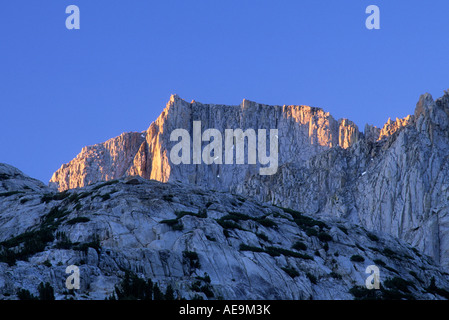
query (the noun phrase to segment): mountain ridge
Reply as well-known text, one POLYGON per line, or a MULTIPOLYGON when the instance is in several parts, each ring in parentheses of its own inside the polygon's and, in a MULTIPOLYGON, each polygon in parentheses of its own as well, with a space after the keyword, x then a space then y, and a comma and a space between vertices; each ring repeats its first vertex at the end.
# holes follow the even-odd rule
MULTIPOLYGON (((253 106, 258 106, 267 109, 282 109, 280 113, 286 117, 293 118, 301 126, 305 126, 311 144, 317 144, 322 146, 331 147, 339 145, 346 149, 355 142, 362 134, 353 122, 345 118, 336 120, 327 112, 320 108, 301 105, 270 105, 260 104, 246 99, 239 105, 223 105, 205 104, 199 103, 193 100, 190 104, 192 110, 185 110, 187 102, 175 94, 171 96, 169 101, 159 117, 152 123, 147 130, 140 132, 127 132, 101 143, 88 146, 83 148, 79 154, 74 158, 79 160, 85 157, 89 158, 90 156, 87 151, 103 146, 107 150, 111 149, 111 153, 116 154, 117 151, 107 146, 111 144, 129 143, 134 155, 134 165, 129 166, 126 175, 140 175, 149 178, 154 178, 161 181, 166 181, 167 177, 162 174, 148 173, 144 169, 148 159, 143 159, 142 156, 148 156, 148 146, 153 145, 147 141, 146 145, 143 140, 136 141, 137 137, 145 135, 145 138, 154 133, 155 128, 162 128, 169 114, 175 118, 170 121, 180 123, 179 127, 189 127, 189 123, 183 122, 181 118, 185 117, 190 118, 186 113, 194 113, 193 107, 197 106, 201 108, 211 108, 215 107, 224 109, 241 108, 242 113, 237 122, 241 122, 242 117, 245 117, 244 111, 253 106), (333 134, 328 133, 325 126, 338 127, 333 134), (172 108, 181 107, 183 111, 175 112, 171 112, 172 108), (128 136, 129 141, 122 138, 125 135, 132 135, 132 138, 128 136), (139 146, 137 153, 134 143, 139 146), (318 118, 315 122, 313 118, 318 118)), ((71 162, 64 164, 55 172, 50 180, 50 184, 57 188, 61 191, 76 187, 83 186, 98 180, 94 178, 90 179, 86 177, 85 181, 77 181, 79 178, 73 178, 73 173, 70 172, 71 179, 67 180, 68 172, 71 166, 76 168, 79 164, 71 162)), ((113 173, 113 178, 119 177, 124 174, 119 169, 117 174, 113 173)), ((84 168, 82 167, 78 176, 90 174, 82 172, 84 168)), ((107 180, 109 175, 103 175, 100 180, 107 180)), ((122 164, 122 161, 115 161, 115 164, 122 164)), ((230 127, 236 126, 231 124, 230 127)))

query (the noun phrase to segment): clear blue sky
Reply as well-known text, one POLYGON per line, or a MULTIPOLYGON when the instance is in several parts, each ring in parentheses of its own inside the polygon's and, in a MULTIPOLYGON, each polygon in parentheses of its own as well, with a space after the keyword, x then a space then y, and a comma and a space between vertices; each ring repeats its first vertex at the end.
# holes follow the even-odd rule
POLYGON ((57 0, 3 0, 0 7, 0 101, 1 115, 0 138, 0 160, 15 166, 31 176, 47 182, 55 170, 78 154, 83 146, 102 142, 125 131, 144 131, 159 114, 173 92, 189 101, 193 99, 205 103, 239 104, 244 98, 267 104, 305 104, 323 108, 337 118, 350 118, 363 130, 365 122, 380 126, 389 118, 402 117, 412 113, 420 93, 429 92, 437 99, 449 85, 449 1, 311 0, 269 0, 197 0, 193 1, 57 0), (379 5, 381 13, 381 30, 365 29, 365 8, 371 4, 379 5), (71 4, 79 6, 81 13, 81 30, 67 30, 65 8, 71 4))

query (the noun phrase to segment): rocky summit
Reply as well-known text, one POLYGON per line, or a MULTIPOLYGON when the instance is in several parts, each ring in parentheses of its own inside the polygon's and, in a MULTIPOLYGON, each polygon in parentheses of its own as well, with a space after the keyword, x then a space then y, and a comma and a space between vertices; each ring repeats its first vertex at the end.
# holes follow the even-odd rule
POLYGON ((196 165, 186 164, 174 165, 170 160, 170 151, 177 142, 169 140, 171 133, 177 129, 185 129, 193 136, 193 121, 200 121, 204 129, 212 128, 224 133, 226 129, 277 129, 279 140, 279 164, 309 160, 312 156, 332 147, 340 146, 346 149, 358 140, 360 134, 354 123, 345 119, 337 121, 328 113, 320 109, 307 106, 269 106, 245 100, 240 105, 234 106, 203 104, 193 101, 190 104, 176 95, 172 95, 161 115, 143 132, 126 133, 97 145, 85 147, 77 157, 67 164, 63 164, 52 176, 50 184, 61 191, 84 186, 95 182, 119 178, 125 175, 138 175, 148 179, 154 179, 162 182, 177 181, 205 186, 222 190, 228 190, 259 170, 257 166, 246 164, 226 164, 196 165))
POLYGON ((274 299, 449 299, 449 275, 432 259, 403 241, 380 232, 371 231, 337 216, 313 217, 295 210, 254 200, 248 197, 179 182, 164 183, 135 176, 115 179, 61 192, 57 192, 8 165, 0 164, 0 299, 32 299, 53 297, 60 299, 274 299), (375 266, 379 269, 380 287, 376 290, 366 289, 367 266, 375 266), (66 270, 75 266, 79 269, 79 289, 68 289, 66 270))

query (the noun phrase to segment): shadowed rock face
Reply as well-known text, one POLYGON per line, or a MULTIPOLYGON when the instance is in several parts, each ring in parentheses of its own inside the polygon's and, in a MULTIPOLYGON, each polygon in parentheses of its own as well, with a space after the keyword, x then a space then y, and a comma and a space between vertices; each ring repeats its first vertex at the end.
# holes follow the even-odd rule
POLYGON ((234 299, 346 299, 374 297, 386 299, 396 298, 439 299, 449 296, 449 277, 432 260, 403 242, 379 232, 371 233, 363 228, 336 217, 316 219, 293 210, 260 203, 245 197, 224 192, 213 192, 201 187, 180 183, 163 183, 138 177, 129 177, 57 193, 29 178, 10 166, 0 165, 3 189, 0 195, 0 299, 16 299, 18 290, 23 288, 36 297, 38 284, 47 282, 53 287, 56 299, 104 299, 110 297, 125 278, 125 271, 157 283, 164 293, 170 284, 178 297, 191 299, 196 297, 234 299), (368 265, 379 266, 382 289, 370 292, 364 288, 367 275, 365 271, 368 265), (68 265, 79 266, 81 279, 80 288, 70 295, 65 286, 68 275, 65 271, 68 265))
POLYGON ((329 214, 345 218, 355 223, 359 223, 369 229, 388 233, 405 240, 431 256, 438 262, 447 266, 449 262, 448 200, 449 196, 448 158, 449 154, 449 97, 448 93, 435 101, 427 94, 420 97, 414 116, 405 118, 406 124, 403 128, 399 126, 405 121, 387 124, 382 131, 393 133, 389 136, 381 137, 380 130, 378 139, 362 139, 348 149, 334 148, 320 153, 304 163, 290 163, 283 166, 274 177, 252 177, 239 186, 236 191, 264 201, 270 201, 276 204, 292 207, 310 214, 329 214))
POLYGON ((345 119, 337 121, 321 109, 304 106, 268 106, 244 100, 240 106, 207 105, 195 102, 189 103, 173 95, 160 116, 143 135, 139 133, 128 134, 136 139, 127 138, 126 156, 120 159, 110 156, 118 153, 114 148, 123 147, 125 143, 105 143, 90 147, 94 155, 84 152, 56 172, 50 182, 61 190, 128 175, 136 175, 165 182, 176 181, 203 186, 209 189, 229 191, 251 197, 256 200, 293 208, 314 215, 331 215, 344 218, 370 229, 384 232, 405 240, 443 265, 449 265, 448 197, 449 107, 449 93, 434 101, 428 93, 420 97, 413 115, 387 122, 382 129, 366 125, 363 135, 352 122, 345 119), (261 176, 258 172, 259 165, 173 165, 168 156, 171 149, 176 142, 170 142, 170 134, 174 129, 183 128, 192 133, 192 123, 195 119, 202 121, 203 129, 215 128, 221 131, 227 128, 279 129, 279 168, 274 176, 261 176))

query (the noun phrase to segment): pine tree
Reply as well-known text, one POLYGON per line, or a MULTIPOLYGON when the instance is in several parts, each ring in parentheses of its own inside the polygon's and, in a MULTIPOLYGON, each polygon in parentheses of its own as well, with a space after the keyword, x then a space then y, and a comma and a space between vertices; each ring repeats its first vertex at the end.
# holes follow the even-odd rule
POLYGON ((53 287, 47 281, 44 286, 44 284, 45 283, 41 282, 38 287, 39 296, 39 300, 55 300, 53 287))
POLYGON ((175 300, 174 293, 174 291, 171 285, 172 284, 169 284, 166 291, 165 296, 165 300, 175 300))
POLYGON ((31 294, 30 291, 29 291, 25 289, 20 289, 19 291, 18 289, 17 295, 19 300, 38 300, 38 298, 31 294))
POLYGON ((160 289, 157 283, 155 284, 154 285, 153 290, 153 294, 154 300, 164 300, 164 295, 160 289))
POLYGON ((148 279, 147 284, 145 290, 145 300, 153 300, 153 283, 151 279, 148 279))

